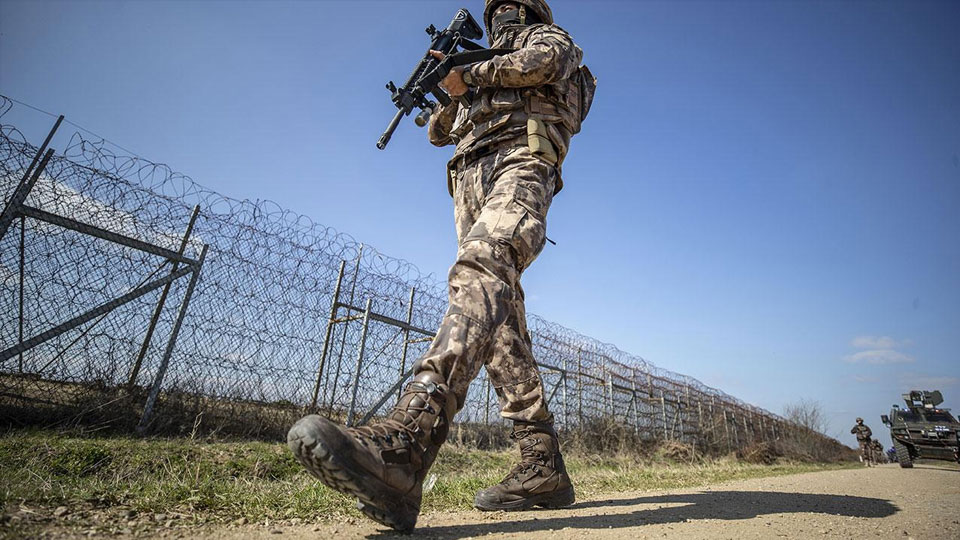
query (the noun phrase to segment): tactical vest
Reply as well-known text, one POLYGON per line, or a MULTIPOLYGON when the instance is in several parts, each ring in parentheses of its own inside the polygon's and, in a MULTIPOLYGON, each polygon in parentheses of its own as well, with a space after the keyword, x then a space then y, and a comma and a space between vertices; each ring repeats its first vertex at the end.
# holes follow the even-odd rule
MULTIPOLYGON (((586 66, 581 66, 572 76, 554 83, 532 88, 508 88, 484 87, 475 94, 469 108, 461 107, 450 133, 457 144, 454 159, 465 154, 496 145, 529 145, 535 153, 542 152, 545 159, 554 163, 559 170, 567 153, 572 136, 578 133, 591 105, 596 87, 596 80, 586 66), (530 131, 538 129, 546 132, 538 134, 530 131)), ((500 39, 498 47, 514 45, 517 49, 526 46, 533 30, 540 25, 525 27, 505 43, 500 39)), ((557 192, 562 186, 562 179, 557 186, 557 192)))

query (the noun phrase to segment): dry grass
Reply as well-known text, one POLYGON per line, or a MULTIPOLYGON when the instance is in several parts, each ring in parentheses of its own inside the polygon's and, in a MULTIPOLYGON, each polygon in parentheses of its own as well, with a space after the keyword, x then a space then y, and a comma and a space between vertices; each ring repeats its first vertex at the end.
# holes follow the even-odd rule
MULTIPOLYGON (((5 508, 4 520, 18 519, 24 507, 37 519, 24 521, 18 530, 49 526, 56 508, 64 506, 77 527, 105 527, 101 532, 110 532, 135 516, 138 523, 156 527, 154 516, 174 516, 186 523, 222 523, 243 519, 253 522, 294 522, 323 516, 330 519, 358 516, 353 501, 316 482, 300 468, 283 444, 258 442, 206 442, 188 439, 160 439, 144 440, 125 437, 74 437, 48 432, 13 433, 0 437, 0 504, 5 508)), ((642 454, 609 454, 569 452, 566 460, 580 497, 594 497, 616 492, 698 486, 729 480, 785 474, 824 469, 835 465, 780 461, 767 465, 741 462, 731 455, 717 460, 693 456, 691 449, 676 442, 642 454)), ((424 497, 425 512, 470 508, 475 491, 499 481, 517 457, 514 451, 484 451, 454 444, 445 445, 432 472, 437 476, 435 485, 424 497)))

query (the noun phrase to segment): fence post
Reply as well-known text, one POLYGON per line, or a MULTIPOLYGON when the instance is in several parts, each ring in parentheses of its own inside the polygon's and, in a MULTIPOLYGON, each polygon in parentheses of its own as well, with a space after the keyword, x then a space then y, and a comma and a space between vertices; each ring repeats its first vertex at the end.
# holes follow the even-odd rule
POLYGON ((736 414, 731 412, 732 423, 734 438, 735 447, 738 449, 740 448, 740 439, 737 427, 736 414))
MULTIPOLYGON (((325 370, 325 364, 327 357, 333 329, 339 306, 339 299, 346 262, 341 260, 339 268, 338 277, 331 302, 330 312, 328 319, 324 342, 319 363, 315 385, 313 391, 310 408, 316 410, 322 377, 325 370)), ((326 387, 324 390, 323 401, 326 402, 326 387)))
POLYGON ((608 408, 609 402, 607 395, 608 388, 606 382, 607 377, 606 366, 606 359, 601 353, 601 363, 600 376, 602 391, 602 402, 601 406, 604 412, 608 408))
POLYGON ((631 380, 631 388, 632 392, 631 396, 631 403, 633 407, 633 419, 635 436, 639 438, 639 424, 638 403, 637 399, 636 376, 636 370, 637 369, 633 368, 633 376, 631 380))
POLYGON ((668 440, 667 429, 667 418, 665 406, 666 401, 665 400, 664 391, 660 389, 660 400, 661 404, 662 420, 664 436, 664 440, 668 440))
POLYGON ((141 435, 146 431, 152 416, 154 407, 161 387, 184 319, 186 315, 190 300, 197 284, 208 249, 209 245, 204 245, 195 267, 186 291, 176 320, 170 336, 153 385, 147 399, 142 417, 136 429, 137 433, 141 435))
POLYGON ((703 416, 702 404, 702 400, 699 396, 697 402, 698 406, 697 409, 698 413, 697 432, 697 438, 701 440, 705 440, 705 436, 704 432, 702 415, 703 416))
MULTIPOLYGON (((148 328, 137 357, 128 377, 127 387, 132 389, 136 382, 150 343, 171 288, 172 282, 165 285, 162 291, 149 324, 148 328)), ((200 210, 199 205, 195 205, 185 233, 183 237, 178 251, 178 255, 183 256, 200 210)), ((179 261, 174 261, 171 270, 171 274, 176 273, 179 266, 179 261)))
POLYGON ((578 346, 577 351, 577 362, 578 396, 578 420, 581 427, 583 426, 583 385, 582 356, 582 348, 578 346))
POLYGON ((677 405, 677 415, 679 431, 679 439, 682 443, 684 440, 684 423, 683 418, 684 412, 684 404, 682 400, 678 398, 677 405))
POLYGON ((612 378, 612 372, 608 371, 607 375, 608 381, 608 395, 610 414, 611 419, 615 420, 616 416, 615 406, 614 401, 614 388, 612 378))
MULTIPOLYGON (((405 366, 409 343, 409 327, 412 323, 414 299, 416 288, 411 286, 408 304, 408 308, 406 321, 407 327, 403 329, 404 335, 399 372, 399 377, 402 378, 406 372, 406 368, 405 366)), ((402 387, 398 389, 398 401, 402 396, 402 387)))
MULTIPOLYGON (((18 343, 22 348, 24 335, 24 291, 25 269, 25 227, 26 223, 25 216, 21 215, 20 220, 19 264, 19 302, 18 323, 19 327, 18 336, 18 343)), ((22 350, 19 355, 19 361, 18 365, 20 373, 23 373, 24 366, 22 350)))
POLYGON ((725 435, 725 441, 728 452, 732 446, 731 441, 728 424, 727 417, 727 412, 725 408, 722 408, 723 421, 724 425, 725 435))
POLYGON ((367 335, 372 305, 372 298, 368 298, 366 303, 358 355, 356 365, 349 409, 346 424, 348 426, 352 426, 353 424, 357 396, 367 335))
POLYGON ((490 387, 491 385, 489 375, 485 373, 484 382, 484 393, 485 397, 484 404, 484 424, 489 426, 490 396, 490 387))
MULTIPOLYGON (((351 321, 348 320, 343 323, 343 332, 337 358, 337 362, 333 382, 331 386, 335 389, 340 376, 344 351, 348 332, 351 321)), ((364 246, 361 242, 358 252, 355 264, 354 272, 349 301, 349 305, 354 305, 356 287, 358 280, 364 246)), ((326 406, 331 409, 336 398, 335 391, 330 393, 330 399, 326 406)), ((326 394, 326 385, 325 387, 325 396, 326 394)))
POLYGON ((563 418, 564 429, 569 429, 568 416, 567 387, 567 379, 568 375, 567 364, 567 359, 565 355, 562 358, 562 396, 563 418))

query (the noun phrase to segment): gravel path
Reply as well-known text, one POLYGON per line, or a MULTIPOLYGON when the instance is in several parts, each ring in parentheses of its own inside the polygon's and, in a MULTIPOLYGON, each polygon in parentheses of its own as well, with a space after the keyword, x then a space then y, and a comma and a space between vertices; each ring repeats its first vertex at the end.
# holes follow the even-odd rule
POLYGON ((960 538, 960 466, 943 462, 930 462, 906 470, 892 464, 876 468, 832 471, 738 481, 698 489, 627 493, 579 502, 572 509, 513 513, 471 511, 422 515, 413 536, 398 536, 367 520, 279 528, 243 526, 205 530, 203 536, 216 539, 291 538, 331 539, 368 538, 463 538, 468 537, 533 539, 549 537, 553 539, 646 538, 726 538, 740 540, 750 538, 843 538, 866 537, 907 539, 960 538))

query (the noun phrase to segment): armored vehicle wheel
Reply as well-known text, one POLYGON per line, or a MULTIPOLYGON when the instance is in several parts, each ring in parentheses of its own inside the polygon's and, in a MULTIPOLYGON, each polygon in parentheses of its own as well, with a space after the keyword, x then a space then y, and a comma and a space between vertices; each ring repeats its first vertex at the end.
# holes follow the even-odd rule
POLYGON ((895 440, 893 442, 898 462, 902 468, 911 468, 914 466, 907 446, 899 441, 895 440))

